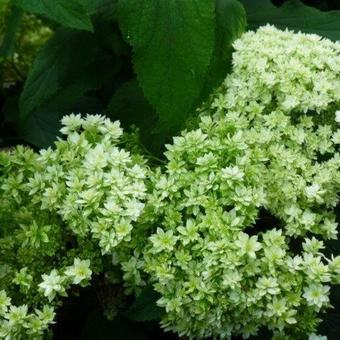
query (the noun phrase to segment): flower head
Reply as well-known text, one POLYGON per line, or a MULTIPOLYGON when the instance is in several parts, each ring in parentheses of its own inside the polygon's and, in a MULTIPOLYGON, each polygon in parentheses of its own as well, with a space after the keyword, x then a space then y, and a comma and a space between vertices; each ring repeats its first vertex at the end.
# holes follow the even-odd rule
POLYGON ((42 277, 43 281, 38 285, 42 290, 44 294, 48 299, 50 301, 52 301, 55 297, 57 293, 61 295, 65 295, 65 288, 63 284, 65 280, 64 276, 59 275, 57 270, 53 269, 50 273, 49 275, 45 274, 42 275, 42 277))
POLYGON ((71 278, 73 284, 78 284, 82 282, 83 281, 88 280, 91 278, 92 272, 90 268, 90 260, 80 260, 79 258, 75 258, 74 260, 74 264, 71 266, 67 267, 64 273, 66 276, 71 278))

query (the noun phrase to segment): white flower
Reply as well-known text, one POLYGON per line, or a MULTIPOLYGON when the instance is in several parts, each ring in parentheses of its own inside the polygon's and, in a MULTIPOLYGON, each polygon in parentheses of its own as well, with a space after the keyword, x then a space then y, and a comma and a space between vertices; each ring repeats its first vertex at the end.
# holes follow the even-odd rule
POLYGON ((120 240, 122 239, 131 233, 131 231, 133 228, 131 224, 125 221, 123 221, 115 225, 115 229, 118 239, 120 240))
POLYGON ((105 209, 102 211, 104 215, 113 215, 118 214, 121 210, 122 209, 120 205, 118 205, 114 197, 110 197, 104 204, 105 209))
POLYGON ((120 122, 119 121, 111 122, 110 119, 105 119, 103 124, 101 125, 99 125, 99 131, 103 133, 104 134, 109 134, 112 139, 120 139, 118 138, 122 135, 123 131, 120 126, 120 122))
POLYGON ((167 230, 169 231, 164 232, 164 230, 158 227, 157 229, 157 233, 151 236, 150 239, 154 247, 153 252, 156 253, 160 252, 164 250, 168 251, 172 251, 177 241, 177 237, 174 236, 172 230, 167 230))
POLYGON ((309 306, 310 305, 314 305, 320 308, 325 304, 329 302, 329 298, 328 295, 330 288, 329 286, 324 286, 320 284, 311 284, 310 286, 304 289, 304 293, 303 296, 306 300, 309 306))
POLYGON ((242 255, 247 255, 250 257, 255 258, 256 256, 255 252, 261 249, 262 248, 261 244, 257 241, 257 236, 248 237, 250 236, 245 233, 241 232, 240 231, 238 238, 239 239, 235 241, 235 243, 240 249, 242 255))
POLYGON ((306 187, 305 191, 308 198, 312 198, 316 197, 320 189, 320 186, 317 184, 313 184, 310 186, 306 187))
POLYGON ((76 114, 69 114, 71 115, 67 115, 62 118, 61 122, 64 127, 60 130, 63 134, 69 134, 69 133, 74 131, 81 127, 83 121, 80 114, 74 115, 76 114))
POLYGON ((340 129, 339 129, 335 131, 332 136, 332 140, 334 144, 340 144, 340 129))
POLYGON ((65 275, 69 277, 73 280, 72 283, 74 284, 78 284, 84 280, 87 280, 91 278, 92 272, 90 268, 90 260, 80 260, 79 258, 75 258, 74 260, 74 264, 73 265, 68 267, 65 271, 65 275))
POLYGON ((8 321, 10 326, 18 326, 18 324, 23 324, 27 316, 27 313, 28 309, 27 305, 15 306, 11 305, 9 310, 5 317, 8 321))
POLYGON ((82 122, 84 128, 90 130, 96 128, 94 129, 98 129, 101 124, 103 124, 105 117, 98 114, 94 115, 90 114, 87 114, 85 119, 83 120, 83 124, 82 122))
POLYGON ((105 167, 108 163, 108 153, 104 150, 104 145, 100 144, 97 144, 95 148, 88 151, 88 152, 85 157, 85 167, 90 170, 95 169, 101 169, 105 167))
POLYGON ((7 311, 7 307, 11 304, 11 299, 9 298, 4 290, 1 290, 0 293, 0 315, 7 311))
POLYGON ((126 209, 125 214, 130 217, 132 221, 135 221, 140 215, 145 205, 137 200, 131 199, 133 200, 127 200, 125 203, 125 207, 126 209))
POLYGON ((262 277, 257 281, 256 285, 260 290, 261 291, 261 295, 265 295, 266 293, 274 295, 280 293, 279 285, 276 278, 272 277, 262 277))
POLYGON ((42 275, 43 282, 42 282, 38 285, 44 292, 44 296, 46 296, 50 302, 51 301, 52 301, 56 295, 56 293, 58 293, 62 295, 65 294, 65 289, 63 285, 65 278, 65 277, 59 275, 57 271, 58 270, 53 269, 49 275, 45 274, 42 275))
POLYGON ((316 215, 310 211, 308 210, 306 210, 302 215, 300 222, 304 225, 308 226, 309 227, 315 224, 315 219, 316 215))
POLYGON ((222 178, 229 179, 237 180, 240 181, 242 180, 244 176, 244 172, 240 170, 238 166, 233 166, 235 167, 227 167, 223 169, 222 170, 222 178))

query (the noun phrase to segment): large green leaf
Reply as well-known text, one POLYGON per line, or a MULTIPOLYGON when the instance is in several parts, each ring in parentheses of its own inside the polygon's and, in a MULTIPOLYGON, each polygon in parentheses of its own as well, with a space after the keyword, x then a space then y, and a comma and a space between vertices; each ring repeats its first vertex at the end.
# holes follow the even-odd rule
POLYGON ((104 108, 102 104, 97 98, 85 96, 86 92, 100 87, 112 78, 118 69, 113 65, 109 70, 105 67, 106 63, 112 63, 112 60, 103 57, 97 60, 92 64, 85 68, 83 72, 67 85, 59 90, 50 100, 35 110, 26 117, 14 117, 14 123, 16 124, 19 135, 26 141, 38 147, 48 147, 55 141, 60 129, 60 120, 63 115, 73 112, 82 113, 102 113, 104 108))
POLYGON ((92 24, 85 8, 81 0, 16 0, 15 4, 25 10, 33 13, 42 15, 64 26, 82 30, 92 31, 93 29, 92 24))
POLYGON ((82 31, 76 31, 65 29, 61 29, 51 38, 38 54, 28 75, 20 100, 20 110, 23 118, 43 104, 56 94, 62 88, 73 79, 76 80, 84 71, 88 64, 93 61, 97 50, 95 39, 93 34, 82 31))
POLYGON ((319 35, 335 41, 340 39, 340 11, 334 11, 324 12, 314 8, 304 5, 301 1, 295 0, 291 0, 285 3, 279 8, 275 7, 269 0, 241 0, 245 7, 247 14, 249 29, 256 29, 260 26, 268 23, 272 24, 281 29, 288 28, 297 31, 301 31, 307 33, 315 33, 319 35))
POLYGON ((214 46, 215 34, 215 5, 213 0, 175 0, 171 1, 157 0, 142 1, 138 0, 120 0, 118 4, 118 16, 121 28, 134 51, 133 60, 138 80, 147 98, 157 111, 164 130, 174 130, 180 127, 201 92, 206 74, 208 70, 214 46))
POLYGON ((153 108, 143 95, 143 93, 136 80, 131 80, 122 85, 113 95, 108 105, 107 111, 107 115, 113 119, 118 119, 128 126, 133 124, 141 128, 147 128, 151 129, 155 124, 157 117, 153 108))
POLYGON ((85 7, 88 14, 91 15, 100 15, 101 19, 107 20, 111 20, 116 18, 116 14, 117 0, 83 0, 84 7, 85 7))
POLYGON ((39 147, 49 147, 56 139, 56 137, 60 128, 60 112, 55 111, 45 108, 40 111, 35 112, 24 120, 22 120, 18 113, 18 97, 13 97, 7 99, 3 108, 3 113, 6 121, 12 123, 15 128, 18 135, 22 140, 39 147))
POLYGON ((12 98, 6 101, 6 103, 3 109, 6 121, 11 122, 14 126, 19 137, 23 140, 39 148, 46 148, 52 145, 56 141, 61 125, 60 121, 63 115, 74 112, 79 113, 91 113, 95 114, 99 112, 103 112, 103 107, 101 102, 96 97, 84 96, 71 96, 75 89, 75 86, 70 86, 60 93, 60 95, 33 112, 24 119, 17 114, 18 110, 16 98, 12 98))
POLYGON ((211 93, 212 88, 218 85, 226 76, 231 67, 232 47, 233 41, 240 37, 245 30, 246 26, 246 14, 243 6, 236 0, 216 0, 216 33, 215 46, 203 92, 203 100, 211 93))
POLYGON ((158 121, 158 117, 152 105, 148 102, 136 80, 132 80, 123 84, 113 95, 106 110, 106 114, 113 120, 120 120, 124 128, 127 128, 133 125, 137 126, 140 131, 141 140, 148 150, 157 155, 159 154, 162 145, 164 144, 165 138, 164 134, 158 134, 153 131, 158 121))

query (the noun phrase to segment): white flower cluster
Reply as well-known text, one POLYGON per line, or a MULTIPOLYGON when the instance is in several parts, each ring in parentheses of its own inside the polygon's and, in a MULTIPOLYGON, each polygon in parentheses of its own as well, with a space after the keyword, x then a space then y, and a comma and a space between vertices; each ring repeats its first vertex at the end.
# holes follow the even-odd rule
POLYGON ((340 85, 340 43, 331 41, 314 34, 295 33, 291 31, 281 31, 272 26, 268 25, 260 28, 255 32, 250 31, 245 34, 233 44, 235 51, 233 55, 233 73, 226 78, 224 86, 227 90, 216 97, 213 105, 217 108, 225 108, 253 115, 263 114, 276 110, 286 113, 293 114, 299 112, 315 111, 317 113, 327 110, 336 104, 339 109, 340 85))
POLYGON ((123 265, 127 277, 136 285, 140 279, 140 271, 146 271, 161 297, 157 303, 167 311, 161 323, 165 328, 193 338, 219 337, 228 338, 234 335, 248 336, 256 334, 261 327, 269 328, 277 338, 301 338, 316 331, 319 312, 330 306, 329 299, 330 283, 339 283, 340 257, 326 259, 322 253, 324 246, 322 239, 333 239, 338 236, 334 210, 339 201, 340 178, 339 131, 334 126, 339 114, 334 112, 340 107, 339 45, 312 35, 296 34, 266 26, 255 33, 249 32, 235 43, 234 70, 214 97, 211 107, 204 111, 198 128, 174 138, 173 144, 167 146, 165 171, 157 170, 152 180, 154 188, 148 199, 149 223, 154 225, 147 246, 134 251, 134 259, 127 259, 123 265), (277 219, 275 227, 265 226, 266 220, 259 218, 264 211, 277 219), (302 240, 302 251, 294 250, 292 239, 302 240))
MULTIPOLYGON (((207 116, 203 117, 199 129, 185 133, 180 137, 176 137, 166 153, 168 160, 165 173, 157 172, 154 179, 155 190, 150 194, 149 203, 154 209, 156 230, 149 238, 149 242, 139 261, 144 261, 144 270, 149 273, 155 288, 162 296, 158 303, 165 308, 167 313, 162 322, 164 328, 193 337, 209 337, 218 336, 225 338, 238 334, 245 337, 256 334, 263 325, 281 335, 294 336, 313 332, 317 321, 317 313, 329 305, 329 283, 338 281, 339 273, 335 266, 339 259, 325 262, 320 252, 324 247, 323 242, 313 238, 305 237, 302 252, 296 255, 290 248, 290 236, 296 237, 310 232, 321 235, 325 238, 335 238, 337 225, 332 209, 338 200, 336 194, 339 189, 339 172, 340 160, 338 156, 320 163, 316 161, 311 150, 304 152, 292 136, 297 127, 277 116, 275 121, 285 125, 283 134, 278 123, 272 129, 265 124, 266 116, 255 125, 241 115, 226 113, 224 118, 215 121, 207 116), (253 226, 259 217, 260 208, 269 211, 281 220, 276 228, 253 235, 253 226), (323 190, 316 190, 320 195, 319 200, 307 194, 311 181, 319 183, 316 179, 322 168, 327 175, 323 180, 323 190), (324 211, 326 205, 330 211, 324 211)), ((313 138, 314 132, 305 130, 307 136, 313 138)), ((126 265, 127 270, 137 270, 126 265)))
MULTIPOLYGON (((26 304, 16 306, 11 304, 11 299, 7 294, 5 290, 0 290, 0 338, 9 339, 30 339, 34 340, 43 338, 44 333, 54 321, 55 314, 53 305, 48 304, 44 304, 42 310, 35 307, 34 312, 30 311, 30 306, 26 304)), ((53 269, 49 275, 45 274, 41 275, 43 280, 38 286, 50 302, 55 299, 56 295, 67 296, 66 290, 73 284, 86 284, 91 278, 90 260, 81 260, 75 257, 73 265, 66 267, 64 274, 59 274, 57 270, 53 269)), ((16 277, 16 283, 22 286, 25 282, 29 288, 27 280, 30 276, 25 269, 20 271, 16 277)))
POLYGON ((340 284, 340 256, 327 258, 322 252, 325 247, 324 240, 337 238, 337 226, 334 209, 339 204, 340 176, 340 131, 338 127, 340 107, 340 45, 316 36, 277 30, 269 25, 254 32, 248 32, 234 44, 233 71, 202 111, 198 128, 175 137, 172 144, 166 146, 166 166, 149 171, 143 158, 120 147, 122 131, 118 123, 97 115, 69 115, 62 119, 65 140, 59 139, 54 147, 36 153, 20 146, 11 152, 0 152, 0 222, 2 229, 0 244, 1 269, 0 294, 0 337, 38 339, 53 321, 57 296, 65 296, 72 284, 87 285, 94 274, 108 270, 107 277, 112 274, 104 265, 103 255, 110 254, 114 265, 121 265, 124 281, 129 291, 137 291, 150 282, 161 296, 157 303, 167 311, 162 320, 163 327, 191 338, 229 338, 235 335, 246 337, 257 334, 261 326, 271 330, 275 339, 323 338, 315 334, 319 320, 318 314, 330 306, 329 295, 331 284, 340 284), (9 296, 16 302, 23 302, 18 306, 12 305, 9 296))
POLYGON ((59 274, 57 269, 53 269, 48 276, 48 274, 43 274, 42 277, 43 281, 38 285, 50 302, 54 299, 57 293, 62 296, 67 296, 66 291, 71 284, 79 284, 83 282, 91 279, 92 271, 90 268, 90 260, 81 260, 75 257, 73 265, 67 267, 63 274, 59 274))
POLYGON ((130 241, 132 227, 144 208, 146 167, 141 156, 134 156, 118 146, 122 131, 118 122, 112 122, 100 115, 89 115, 83 118, 79 115, 72 114, 63 118, 62 132, 66 134, 66 139, 57 141, 54 147, 36 153, 29 149, 20 146, 8 151, 0 152, 0 224, 2 229, 0 240, 0 267, 1 271, 0 290, 21 306, 4 310, 0 324, 0 333, 12 338, 30 336, 30 328, 35 329, 33 338, 38 339, 51 321, 38 324, 40 307, 52 308, 59 304, 58 296, 66 296, 68 290, 72 284, 85 286, 90 283, 91 275, 102 272, 106 254, 111 254, 113 249, 118 245, 122 247, 130 241), (14 317, 18 313, 17 324, 9 320, 12 309, 14 317), (36 324, 31 327, 30 320, 36 324))
POLYGON ((146 172, 142 159, 135 158, 128 152, 118 147, 117 144, 122 132, 118 122, 113 122, 98 115, 89 115, 84 119, 79 115, 72 114, 63 118, 62 122, 64 126, 61 131, 67 135, 67 139, 56 142, 56 150, 49 149, 41 151, 37 160, 44 171, 39 172, 29 179, 28 185, 32 199, 41 201, 41 208, 52 211, 56 211, 73 232, 81 236, 91 233, 94 238, 98 240, 103 254, 110 253, 121 241, 129 241, 133 223, 143 211, 146 188, 144 182, 146 172))
POLYGON ((35 309, 34 312, 29 312, 27 305, 16 306, 11 304, 11 300, 7 295, 5 291, 1 289, 0 294, 0 338, 5 339, 24 339, 34 340, 42 338, 43 334, 54 321, 55 313, 53 308, 47 305, 46 305, 41 309, 35 309))

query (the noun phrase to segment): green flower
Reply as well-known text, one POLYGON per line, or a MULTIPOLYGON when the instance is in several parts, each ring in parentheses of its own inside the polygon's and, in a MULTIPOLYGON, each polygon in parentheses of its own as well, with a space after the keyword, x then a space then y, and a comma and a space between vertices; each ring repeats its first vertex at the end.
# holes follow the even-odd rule
POLYGON ((177 241, 177 237, 175 237, 172 230, 167 230, 169 231, 164 232, 164 230, 160 228, 157 228, 156 234, 150 237, 150 241, 152 242, 153 248, 153 252, 157 253, 163 251, 172 251, 177 241))
POLYGON ((64 284, 65 280, 64 276, 59 275, 57 270, 53 269, 50 273, 49 275, 45 274, 42 275, 42 277, 43 281, 38 285, 50 302, 54 299, 57 293, 61 295, 65 295, 66 294, 64 284))
POLYGON ((321 309, 322 306, 329 303, 329 299, 328 294, 330 287, 329 286, 325 286, 318 284, 311 284, 311 285, 305 288, 304 291, 303 297, 305 298, 308 305, 315 306, 318 308, 316 309, 321 309))
POLYGON ((261 244, 257 241, 257 236, 254 236, 250 237, 246 234, 242 232, 240 232, 238 236, 238 238, 235 242, 235 244, 240 250, 241 255, 248 255, 249 257, 256 258, 256 252, 262 248, 261 244))
POLYGON ((67 277, 71 278, 73 284, 78 284, 82 282, 83 281, 91 279, 92 272, 90 268, 90 260, 80 260, 79 258, 75 258, 74 260, 74 264, 71 266, 67 267, 64 273, 67 277))

